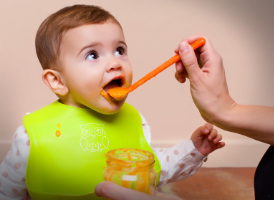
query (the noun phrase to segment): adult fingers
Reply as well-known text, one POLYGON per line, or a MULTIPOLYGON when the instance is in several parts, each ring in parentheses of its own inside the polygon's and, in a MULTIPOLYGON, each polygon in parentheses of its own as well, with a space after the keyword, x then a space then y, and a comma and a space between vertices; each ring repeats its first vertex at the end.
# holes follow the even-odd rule
POLYGON ((175 78, 181 83, 184 83, 186 80, 186 72, 183 65, 181 61, 180 61, 175 64, 176 66, 175 78))
POLYGON ((106 181, 101 183, 100 183, 96 186, 95 191, 96 195, 101 197, 105 197, 114 200, 141 200, 139 199, 146 200, 160 200, 163 198, 155 197, 150 195, 144 194, 144 193, 129 189, 123 187, 111 182, 106 181))
POLYGON ((187 40, 189 44, 191 44, 195 42, 197 40, 201 38, 205 38, 207 42, 207 39, 204 35, 200 34, 199 35, 195 35, 191 36, 186 39, 182 40, 179 44, 179 46, 173 51, 177 54, 179 54, 179 47, 181 42, 185 40, 187 40))
POLYGON ((198 75, 201 71, 201 70, 198 63, 196 55, 194 51, 189 44, 187 40, 184 40, 180 43, 179 48, 179 54, 181 58, 181 60, 184 66, 187 71, 190 80, 193 77, 198 75))

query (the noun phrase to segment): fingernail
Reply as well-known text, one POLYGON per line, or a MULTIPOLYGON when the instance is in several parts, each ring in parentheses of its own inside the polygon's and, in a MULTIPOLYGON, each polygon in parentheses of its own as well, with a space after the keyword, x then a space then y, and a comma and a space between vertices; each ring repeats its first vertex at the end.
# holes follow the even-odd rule
POLYGON ((209 130, 207 129, 204 130, 205 133, 209 133, 209 130))
POLYGON ((176 70, 176 71, 180 71, 180 66, 176 64, 175 66, 176 70))
POLYGON ((179 48, 181 53, 187 52, 189 49, 189 44, 187 42, 183 42, 180 44, 180 48, 179 48))

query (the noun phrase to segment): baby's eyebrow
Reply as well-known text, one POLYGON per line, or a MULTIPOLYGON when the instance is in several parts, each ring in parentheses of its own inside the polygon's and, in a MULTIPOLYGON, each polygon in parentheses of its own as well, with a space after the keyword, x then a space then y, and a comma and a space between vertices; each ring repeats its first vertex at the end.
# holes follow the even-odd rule
POLYGON ((95 46, 99 46, 101 44, 99 43, 96 42, 96 43, 89 44, 83 47, 79 52, 77 56, 84 50, 88 48, 95 47, 95 46))
POLYGON ((127 47, 127 44, 123 41, 119 41, 119 43, 121 43, 127 47))

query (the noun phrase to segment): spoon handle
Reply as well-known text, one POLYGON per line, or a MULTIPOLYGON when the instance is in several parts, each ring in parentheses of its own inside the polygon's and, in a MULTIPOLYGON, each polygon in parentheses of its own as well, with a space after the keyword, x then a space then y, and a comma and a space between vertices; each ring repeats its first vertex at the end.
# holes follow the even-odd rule
MULTIPOLYGON (((153 70, 146 75, 142 78, 133 84, 128 88, 130 92, 134 90, 138 87, 143 84, 147 81, 154 77, 161 72, 173 64, 179 61, 180 60, 180 56, 177 54, 175 55, 165 62, 158 67, 153 70)), ((195 42, 191 44, 191 46, 194 50, 205 44, 206 40, 203 38, 201 38, 195 41, 195 42)))

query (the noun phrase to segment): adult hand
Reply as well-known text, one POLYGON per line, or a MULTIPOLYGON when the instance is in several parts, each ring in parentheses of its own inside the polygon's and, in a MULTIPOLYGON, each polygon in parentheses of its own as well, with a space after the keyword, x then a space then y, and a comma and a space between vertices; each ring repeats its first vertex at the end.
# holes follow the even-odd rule
POLYGON ((174 195, 170 194, 164 194, 157 191, 155 191, 153 195, 148 195, 144 193, 129 189, 123 187, 111 182, 106 181, 101 183, 100 183, 96 186, 95 191, 96 195, 101 197, 105 197, 114 200, 162 200, 182 200, 182 199, 174 195))
POLYGON ((236 105, 235 101, 230 97, 228 90, 222 59, 221 57, 213 47, 210 42, 205 36, 201 35, 196 35, 183 40, 179 45, 175 51, 175 52, 179 54, 182 60, 176 63, 176 72, 175 76, 178 81, 184 83, 187 77, 190 82, 190 88, 193 99, 196 106, 199 110, 203 118, 208 122, 212 123, 216 125, 216 118, 225 116, 225 113, 231 109, 236 105), (195 53, 189 44, 202 37, 206 39, 206 43, 201 47, 196 50, 195 53))

